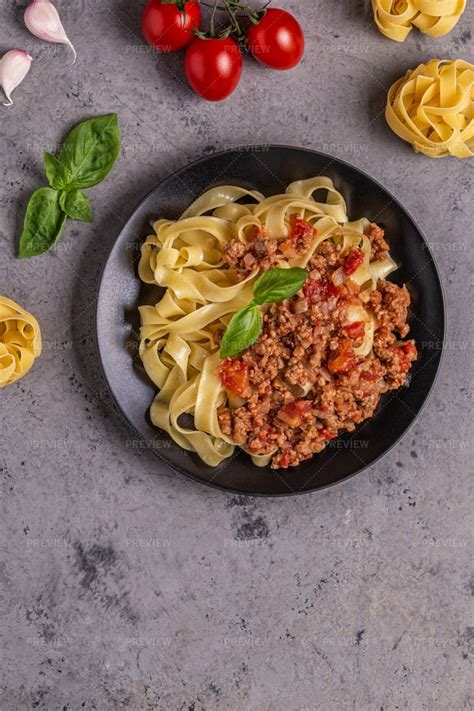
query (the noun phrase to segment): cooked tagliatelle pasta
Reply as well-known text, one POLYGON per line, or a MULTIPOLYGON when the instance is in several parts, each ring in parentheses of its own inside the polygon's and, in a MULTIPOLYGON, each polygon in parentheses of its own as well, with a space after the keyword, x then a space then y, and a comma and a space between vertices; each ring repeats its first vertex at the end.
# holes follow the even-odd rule
POLYGON ((4 296, 0 296, 0 388, 10 384, 24 376, 30 369, 34 361, 41 353, 41 336, 39 324, 33 316, 13 301, 4 296))
POLYGON ((415 150, 431 157, 440 157, 451 155, 461 158, 472 157, 474 153, 474 65, 462 60, 432 60, 412 70, 408 70, 405 76, 393 84, 388 93, 386 108, 386 120, 394 132, 404 140, 410 142, 415 150))
POLYGON ((141 306, 140 356, 145 369, 158 391, 149 411, 153 424, 169 433, 177 445, 197 454, 207 464, 214 467, 233 454, 236 444, 249 453, 257 466, 293 467, 322 449, 342 429, 351 429, 372 414, 382 392, 402 386, 416 353, 415 343, 397 340, 407 334, 408 291, 384 280, 395 268, 381 229, 364 218, 349 222, 343 197, 328 178, 318 177, 291 183, 285 193, 269 197, 237 186, 218 186, 201 195, 177 221, 159 219, 142 246, 138 273, 143 282, 164 288, 158 304, 141 306), (264 272, 293 268, 307 270, 303 288, 292 298, 258 307, 261 313, 261 334, 235 358, 220 358, 221 339, 233 315, 251 302, 258 277, 264 272))
POLYGON ((400 42, 404 41, 413 27, 417 27, 420 31, 434 37, 438 37, 446 34, 451 31, 464 11, 466 4, 466 0, 372 0, 372 5, 375 21, 380 31, 390 39, 400 42))

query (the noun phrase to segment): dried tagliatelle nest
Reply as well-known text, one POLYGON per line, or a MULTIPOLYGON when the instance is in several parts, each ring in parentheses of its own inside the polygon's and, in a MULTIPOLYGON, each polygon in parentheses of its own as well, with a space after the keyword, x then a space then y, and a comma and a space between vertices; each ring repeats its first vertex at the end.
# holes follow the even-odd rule
POLYGON ((386 36, 395 41, 403 42, 411 31, 412 27, 416 27, 422 32, 435 37, 444 35, 451 31, 458 21, 466 6, 466 0, 372 0, 372 4, 375 21, 380 31, 386 36))
POLYGON ((35 318, 12 300, 0 295, 0 388, 4 387, 23 377, 31 368, 35 360, 41 353, 41 336, 39 324, 35 318))
POLYGON ((386 119, 390 127, 400 138, 411 143, 415 150, 431 157, 440 157, 451 155, 461 158, 472 157, 474 152, 474 65, 462 60, 442 60, 434 59, 424 64, 419 65, 416 69, 407 71, 406 75, 392 85, 387 96, 386 119))

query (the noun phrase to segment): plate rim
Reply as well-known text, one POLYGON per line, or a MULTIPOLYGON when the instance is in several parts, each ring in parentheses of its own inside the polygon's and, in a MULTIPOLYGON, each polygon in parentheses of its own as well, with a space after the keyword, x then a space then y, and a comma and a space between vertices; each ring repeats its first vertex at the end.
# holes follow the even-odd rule
POLYGON ((378 180, 364 170, 345 160, 319 150, 286 144, 253 144, 239 145, 198 158, 167 175, 142 196, 121 228, 106 255, 98 277, 95 310, 95 343, 99 358, 100 367, 108 389, 118 413, 128 428, 135 433, 138 437, 157 458, 173 471, 197 483, 230 495, 269 498, 284 498, 318 493, 344 483, 374 466, 379 462, 401 442, 414 426, 431 398, 439 377, 444 361, 446 349, 445 339, 448 326, 448 317, 445 290, 438 265, 431 247, 418 223, 407 208, 378 180), (172 463, 159 452, 128 419, 116 397, 108 377, 104 362, 99 331, 99 313, 105 272, 115 247, 123 232, 127 230, 144 203, 156 190, 186 171, 204 162, 232 153, 248 153, 256 149, 266 149, 282 149, 303 152, 327 159, 330 163, 341 164, 362 175, 386 193, 394 204, 408 217, 420 235, 430 257, 438 283, 442 307, 443 329, 439 359, 433 380, 422 404, 409 424, 387 449, 369 463, 364 465, 342 478, 308 490, 284 491, 277 493, 255 492, 242 491, 224 486, 212 481, 206 481, 172 463))

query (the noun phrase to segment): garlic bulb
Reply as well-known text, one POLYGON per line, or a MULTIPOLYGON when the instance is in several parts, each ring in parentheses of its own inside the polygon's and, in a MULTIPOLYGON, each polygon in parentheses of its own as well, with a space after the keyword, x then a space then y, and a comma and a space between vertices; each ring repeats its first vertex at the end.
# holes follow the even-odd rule
POLYGON ((49 0, 33 0, 26 10, 24 16, 25 23, 30 32, 40 39, 48 42, 64 44, 70 47, 73 52, 73 65, 76 60, 76 52, 65 31, 56 8, 49 0))
POLYGON ((9 106, 13 104, 11 97, 11 93, 23 80, 29 71, 31 66, 32 58, 26 51, 13 49, 7 52, 0 61, 0 83, 8 101, 3 106, 9 106))

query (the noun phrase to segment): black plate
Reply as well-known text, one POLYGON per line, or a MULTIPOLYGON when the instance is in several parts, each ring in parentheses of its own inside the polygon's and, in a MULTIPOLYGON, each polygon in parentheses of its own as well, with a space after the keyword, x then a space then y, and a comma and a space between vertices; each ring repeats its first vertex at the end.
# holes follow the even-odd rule
POLYGON ((176 470, 204 483, 233 492, 260 495, 287 495, 311 491, 331 485, 359 472, 376 461, 396 443, 414 421, 426 400, 434 382, 441 360, 445 323, 443 296, 438 272, 430 251, 418 227, 406 211, 381 185, 357 169, 332 157, 309 150, 280 146, 262 146, 226 151, 198 161, 172 175, 152 190, 135 211, 117 238, 104 268, 98 296, 97 313, 97 334, 99 350, 106 379, 119 408, 132 427, 164 462, 176 470), (398 284, 407 283, 412 298, 411 319, 411 337, 415 338, 421 355, 413 370, 409 387, 383 397, 374 417, 364 423, 353 433, 347 433, 330 444, 325 451, 298 467, 285 472, 254 467, 249 456, 240 452, 216 468, 211 468, 173 443, 166 434, 152 426, 148 418, 148 412, 155 390, 142 369, 137 356, 138 336, 138 304, 156 302, 157 291, 140 283, 136 271, 139 244, 150 231, 150 220, 159 216, 174 219, 198 196, 210 187, 222 184, 235 184, 262 191, 266 196, 282 192, 290 182, 316 175, 328 175, 347 201, 349 218, 353 220, 365 216, 384 227, 392 255, 401 267, 390 278, 398 284))

